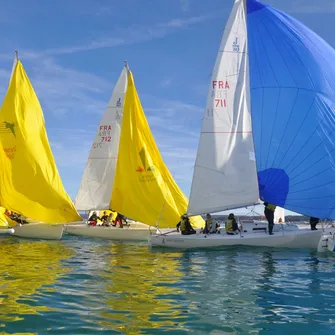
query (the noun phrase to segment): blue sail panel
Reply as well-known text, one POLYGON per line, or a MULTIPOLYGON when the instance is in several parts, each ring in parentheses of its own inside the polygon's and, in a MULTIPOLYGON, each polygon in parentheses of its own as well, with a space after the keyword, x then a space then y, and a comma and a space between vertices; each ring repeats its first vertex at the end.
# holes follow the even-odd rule
POLYGON ((247 17, 251 97, 251 110, 260 194, 261 199, 299 213, 315 217, 335 219, 335 50, 320 37, 297 20, 282 12, 255 0, 247 0, 247 17))

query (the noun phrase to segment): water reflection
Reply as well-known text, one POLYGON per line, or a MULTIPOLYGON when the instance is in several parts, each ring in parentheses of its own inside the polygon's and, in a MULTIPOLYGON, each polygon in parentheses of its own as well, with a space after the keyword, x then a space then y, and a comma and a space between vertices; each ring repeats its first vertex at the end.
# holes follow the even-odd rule
POLYGON ((110 307, 110 311, 101 314, 107 320, 101 321, 101 325, 117 330, 121 330, 126 333, 136 334, 147 329, 153 329, 176 328, 176 324, 182 329, 182 323, 185 318, 184 309, 188 309, 176 297, 184 293, 184 288, 178 288, 178 283, 183 275, 178 269, 181 253, 167 254, 160 254, 150 253, 146 246, 134 247, 130 254, 128 245, 122 244, 113 244, 111 247, 109 261, 105 273, 106 289, 109 294, 105 302, 110 307))
POLYGON ((61 261, 71 256, 71 251, 59 243, 49 243, 37 241, 28 241, 14 239, 2 239, 0 245, 0 321, 7 322, 22 320, 28 315, 36 314, 40 312, 50 311, 52 308, 36 304, 36 297, 43 285, 43 293, 53 292, 52 286, 58 278, 66 272, 66 269, 62 266, 61 261))
POLYGON ((304 250, 297 251, 244 248, 229 248, 220 250, 176 251, 150 251, 146 244, 131 244, 70 237, 58 243, 9 240, 0 244, 1 257, 0 270, 0 326, 9 333, 68 334, 162 334, 168 332, 172 334, 255 334, 312 333, 333 334, 335 330, 335 283, 334 278, 335 256, 323 256, 304 250))

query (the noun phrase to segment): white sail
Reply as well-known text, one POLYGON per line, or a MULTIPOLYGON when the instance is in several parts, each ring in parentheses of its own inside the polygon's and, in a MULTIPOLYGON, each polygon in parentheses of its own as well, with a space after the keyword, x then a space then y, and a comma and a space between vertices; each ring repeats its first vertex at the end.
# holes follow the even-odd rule
POLYGON ((285 221, 285 209, 281 207, 278 207, 277 205, 274 215, 274 223, 284 223, 285 221))
POLYGON ((245 0, 236 0, 224 32, 211 81, 207 104, 204 116, 191 189, 188 213, 192 215, 241 207, 258 203, 259 195, 250 110, 250 97, 248 53, 245 0))
POLYGON ((89 154, 88 161, 84 172, 79 190, 75 201, 75 205, 78 210, 109 209, 117 160, 121 130, 123 110, 123 103, 127 85, 127 68, 125 67, 122 72, 114 89, 112 95, 99 125, 95 139, 89 154))

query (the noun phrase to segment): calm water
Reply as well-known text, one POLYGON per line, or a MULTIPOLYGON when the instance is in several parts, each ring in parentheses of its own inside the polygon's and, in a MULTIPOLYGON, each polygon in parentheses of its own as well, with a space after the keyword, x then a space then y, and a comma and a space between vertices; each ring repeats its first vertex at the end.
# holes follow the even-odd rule
POLYGON ((63 241, 55 242, 34 241, 13 238, 0 240, 1 261, 0 266, 0 334, 161 334, 165 333, 172 334, 335 334, 335 255, 321 256, 307 250, 289 250, 241 248, 178 252, 149 250, 146 244, 132 244, 72 237, 66 236, 63 241))

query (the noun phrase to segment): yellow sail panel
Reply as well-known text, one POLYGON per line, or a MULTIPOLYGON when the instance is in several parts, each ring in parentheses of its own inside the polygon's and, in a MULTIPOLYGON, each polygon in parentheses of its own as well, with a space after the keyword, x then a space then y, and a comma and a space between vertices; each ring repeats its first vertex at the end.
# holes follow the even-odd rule
POLYGON ((22 214, 35 220, 50 223, 62 223, 81 220, 64 188, 55 163, 47 137, 43 114, 39 101, 20 61, 18 61, 11 79, 7 93, 0 112, 0 165, 1 169, 0 180, 0 202, 2 206, 12 211, 22 214))
POLYGON ((8 226, 7 217, 6 219, 5 213, 6 209, 2 207, 0 207, 0 229, 3 228, 7 228, 8 226))
MULTIPOLYGON (((154 225, 158 222, 160 227, 174 227, 180 220, 180 216, 186 212, 188 200, 177 185, 165 164, 162 158, 152 135, 143 110, 136 90, 131 72, 129 70, 128 77, 128 83, 124 106, 122 126, 116 172, 114 180, 114 185, 112 194, 111 207, 120 213, 130 218, 150 225, 154 225)), ((204 224, 202 217, 193 217, 191 221, 194 226, 201 228, 204 224)))

